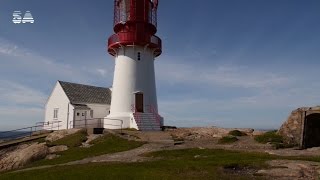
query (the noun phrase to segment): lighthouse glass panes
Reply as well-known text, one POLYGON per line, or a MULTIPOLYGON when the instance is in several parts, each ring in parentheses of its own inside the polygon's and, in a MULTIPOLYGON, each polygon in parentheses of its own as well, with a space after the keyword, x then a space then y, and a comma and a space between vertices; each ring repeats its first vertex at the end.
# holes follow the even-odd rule
POLYGON ((120 16, 120 22, 123 22, 124 23, 128 21, 130 16, 130 0, 120 0, 119 3, 120 12, 119 10, 120 16))

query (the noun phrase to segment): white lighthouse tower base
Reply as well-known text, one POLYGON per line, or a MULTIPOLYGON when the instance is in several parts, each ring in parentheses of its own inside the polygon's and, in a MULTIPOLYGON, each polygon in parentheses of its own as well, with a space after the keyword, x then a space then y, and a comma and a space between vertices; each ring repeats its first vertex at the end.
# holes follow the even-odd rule
POLYGON ((147 47, 137 46, 133 46, 124 46, 118 49, 115 61, 115 68, 112 91, 112 98, 111 102, 110 113, 104 120, 104 128, 109 129, 132 128, 140 130, 160 130, 161 126, 163 126, 163 118, 158 113, 155 78, 154 63, 154 50, 147 47))

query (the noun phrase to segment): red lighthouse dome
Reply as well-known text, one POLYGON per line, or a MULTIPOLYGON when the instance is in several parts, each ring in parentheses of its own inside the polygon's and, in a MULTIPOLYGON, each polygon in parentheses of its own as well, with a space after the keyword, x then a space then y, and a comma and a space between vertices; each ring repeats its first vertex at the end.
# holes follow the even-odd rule
POLYGON ((115 56, 117 53, 117 49, 123 46, 134 45, 147 46, 150 48, 154 49, 154 56, 159 56, 162 51, 162 46, 161 39, 154 34, 157 32, 157 14, 158 0, 115 0, 114 5, 114 33, 108 40, 108 51, 111 55, 115 56))

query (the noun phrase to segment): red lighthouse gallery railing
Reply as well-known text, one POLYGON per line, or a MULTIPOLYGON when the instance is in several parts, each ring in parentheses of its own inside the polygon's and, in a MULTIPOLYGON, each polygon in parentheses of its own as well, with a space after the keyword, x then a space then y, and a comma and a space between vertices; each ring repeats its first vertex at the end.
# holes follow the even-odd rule
POLYGON ((162 40, 154 34, 157 32, 157 13, 158 1, 154 0, 115 0, 114 9, 114 30, 115 34, 109 37, 108 42, 108 51, 111 55, 115 56, 118 48, 122 46, 131 45, 139 45, 144 46, 148 45, 148 47, 154 49, 154 54, 156 57, 160 55, 162 51, 162 40))

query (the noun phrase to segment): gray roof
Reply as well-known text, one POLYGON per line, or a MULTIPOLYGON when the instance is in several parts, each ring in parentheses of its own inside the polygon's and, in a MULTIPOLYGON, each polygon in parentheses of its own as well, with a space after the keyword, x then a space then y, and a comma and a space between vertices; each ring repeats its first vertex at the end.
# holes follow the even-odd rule
POLYGON ((111 91, 109 88, 99 87, 87 85, 73 83, 61 81, 58 81, 72 104, 111 104, 111 91))

